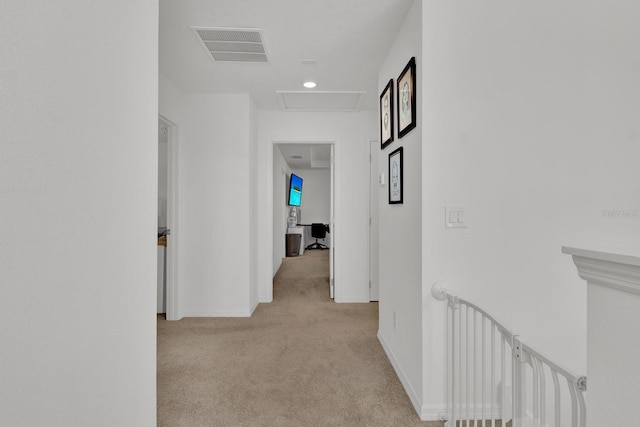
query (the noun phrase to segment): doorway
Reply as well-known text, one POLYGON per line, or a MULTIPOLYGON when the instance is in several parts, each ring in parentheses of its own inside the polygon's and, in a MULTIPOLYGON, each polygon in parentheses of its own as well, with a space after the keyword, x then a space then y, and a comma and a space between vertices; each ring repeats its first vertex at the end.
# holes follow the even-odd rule
POLYGON ((158 313, 165 313, 166 320, 177 320, 181 318, 178 301, 177 264, 178 250, 177 210, 178 190, 177 181, 177 143, 178 129, 176 125, 164 117, 159 116, 158 121, 158 281, 157 304, 158 313))
MULTIPOLYGON (((326 247, 329 253, 329 294, 332 299, 335 294, 335 245, 336 237, 334 207, 335 157, 335 150, 333 142, 318 141, 308 142, 299 142, 277 142, 272 144, 272 172, 273 180, 272 197, 271 248, 272 276, 277 272, 287 252, 285 237, 287 233, 301 235, 298 254, 305 256, 304 252, 323 250, 312 248, 326 247), (292 176, 302 179, 302 201, 299 207, 291 207, 288 199, 292 176), (313 223, 324 224, 327 230, 325 237, 316 239, 311 232, 313 223), (293 224, 295 220, 296 228, 288 228, 293 224)), ((274 289, 270 289, 271 297, 274 289)))

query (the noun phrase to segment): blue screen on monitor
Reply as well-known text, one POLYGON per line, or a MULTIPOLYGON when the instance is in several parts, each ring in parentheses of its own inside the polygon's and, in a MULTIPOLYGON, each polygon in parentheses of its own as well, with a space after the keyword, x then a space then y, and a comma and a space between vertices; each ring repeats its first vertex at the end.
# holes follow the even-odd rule
POLYGON ((291 174, 289 190, 289 194, 288 205, 293 206, 301 206, 302 191, 303 179, 298 176, 294 174, 291 174))

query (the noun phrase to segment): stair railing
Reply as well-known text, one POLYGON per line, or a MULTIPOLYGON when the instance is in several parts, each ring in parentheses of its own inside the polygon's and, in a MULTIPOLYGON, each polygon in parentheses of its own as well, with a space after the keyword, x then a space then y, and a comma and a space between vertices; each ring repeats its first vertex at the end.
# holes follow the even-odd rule
POLYGON ((438 282, 432 288, 432 296, 438 300, 447 302, 446 328, 447 332, 447 370, 446 393, 447 400, 446 427, 558 427, 563 426, 586 427, 586 377, 576 375, 548 358, 522 341, 512 330, 475 304, 448 293, 445 284, 438 282))

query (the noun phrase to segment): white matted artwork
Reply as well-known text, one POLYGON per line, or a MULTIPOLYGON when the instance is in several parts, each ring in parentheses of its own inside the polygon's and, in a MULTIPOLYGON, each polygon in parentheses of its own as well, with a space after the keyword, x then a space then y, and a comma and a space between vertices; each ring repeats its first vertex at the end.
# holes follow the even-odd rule
POLYGON ((403 204, 403 147, 400 147, 389 154, 389 204, 403 204))
POLYGON ((415 57, 412 57, 400 75, 397 80, 397 93, 398 115, 398 137, 401 138, 411 130, 416 127, 416 64, 415 57))
POLYGON ((393 80, 390 80, 380 96, 380 133, 381 149, 383 149, 394 140, 394 129, 393 92, 393 80))

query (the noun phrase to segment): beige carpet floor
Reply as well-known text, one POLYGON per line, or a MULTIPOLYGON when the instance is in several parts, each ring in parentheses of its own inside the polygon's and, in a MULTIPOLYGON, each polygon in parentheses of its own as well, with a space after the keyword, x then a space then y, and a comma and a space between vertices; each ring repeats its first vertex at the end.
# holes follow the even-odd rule
POLYGON ((409 426, 442 427, 442 423, 420 421, 376 336, 378 325, 378 304, 336 304, 329 297, 328 251, 306 251, 304 256, 285 259, 274 281, 274 301, 269 304, 260 304, 251 318, 187 318, 171 323, 158 316, 158 426, 185 426, 409 426))

